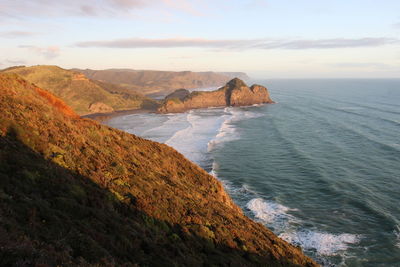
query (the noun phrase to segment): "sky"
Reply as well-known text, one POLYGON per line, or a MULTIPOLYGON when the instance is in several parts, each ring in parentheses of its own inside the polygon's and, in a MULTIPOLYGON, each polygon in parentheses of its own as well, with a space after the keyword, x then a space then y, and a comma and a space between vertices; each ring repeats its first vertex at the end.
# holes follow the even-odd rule
POLYGON ((256 79, 287 78, 400 78, 400 0, 334 0, 330 1, 314 0, 84 0, 0 0, 0 69, 15 65, 57 65, 64 68, 85 68, 96 69, 121 68, 184 71, 241 71, 256 79))

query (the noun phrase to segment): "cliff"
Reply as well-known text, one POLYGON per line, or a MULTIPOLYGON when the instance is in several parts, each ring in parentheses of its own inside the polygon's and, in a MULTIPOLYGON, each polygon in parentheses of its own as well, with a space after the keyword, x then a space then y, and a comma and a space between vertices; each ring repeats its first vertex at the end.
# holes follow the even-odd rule
POLYGON ((92 80, 80 73, 63 69, 56 66, 36 66, 28 67, 20 66, 3 70, 3 72, 12 73, 16 73, 28 81, 42 88, 51 92, 65 101, 68 105, 72 107, 74 111, 81 115, 109 112, 115 111, 145 108, 150 109, 156 109, 159 104, 155 101, 131 90, 127 90, 116 85, 106 83, 92 80))
POLYGON ((274 103, 270 97, 267 88, 259 85, 253 85, 249 87, 241 80, 237 78, 234 78, 225 85, 217 90, 209 92, 207 91, 195 91, 191 93, 181 91, 177 91, 169 95, 165 98, 164 102, 158 110, 159 113, 172 113, 183 112, 187 110, 200 108, 232 106, 242 106, 265 103, 274 103))
POLYGON ((168 71, 139 70, 123 69, 93 70, 87 69, 73 69, 76 71, 83 73, 89 78, 119 85, 125 88, 137 91, 147 95, 164 96, 180 88, 186 88, 188 89, 221 86, 234 77, 241 77, 248 80, 248 76, 244 73, 238 72, 226 72, 222 73, 214 72, 198 72, 184 71, 180 72, 168 71))
POLYGON ((16 75, 0 73, 0 230, 1 266, 317 266, 312 260, 302 254, 301 250, 283 241, 263 226, 246 217, 225 192, 220 182, 167 145, 156 143, 79 117, 60 100, 16 75))

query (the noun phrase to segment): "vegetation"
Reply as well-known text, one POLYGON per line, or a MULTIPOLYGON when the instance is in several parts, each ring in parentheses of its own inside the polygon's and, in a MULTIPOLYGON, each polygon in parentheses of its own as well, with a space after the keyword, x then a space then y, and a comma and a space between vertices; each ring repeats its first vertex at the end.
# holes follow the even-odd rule
POLYGON ((145 108, 150 109, 154 109, 159 105, 156 101, 146 97, 134 91, 124 89, 119 86, 91 80, 80 73, 63 69, 56 66, 38 66, 26 67, 22 66, 3 70, 3 72, 11 72, 19 75, 28 81, 42 88, 51 92, 63 100, 75 110, 78 114, 83 115, 92 113, 101 112, 101 110, 91 109, 91 104, 96 103, 102 103, 111 110, 123 110, 145 108))
POLYGON ((82 119, 60 100, 16 75, 0 74, 0 266, 316 266, 314 262, 302 254, 300 250, 284 242, 263 226, 248 219, 231 200, 218 181, 170 147, 134 136, 87 119, 82 119))

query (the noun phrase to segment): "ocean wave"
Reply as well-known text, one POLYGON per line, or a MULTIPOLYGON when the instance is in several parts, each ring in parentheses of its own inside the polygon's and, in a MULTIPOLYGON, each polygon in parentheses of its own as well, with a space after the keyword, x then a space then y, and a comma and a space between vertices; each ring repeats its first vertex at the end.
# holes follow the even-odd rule
POLYGON ((185 114, 185 120, 188 126, 176 132, 164 143, 173 147, 188 158, 190 160, 198 164, 203 167, 209 166, 210 156, 207 152, 209 141, 217 135, 221 126, 223 119, 221 118, 222 110, 192 110, 185 114))
POLYGON ((400 248, 400 226, 398 225, 397 225, 395 230, 393 231, 396 239, 396 242, 395 246, 399 248, 400 248))
POLYGON ((225 114, 221 117, 223 118, 223 123, 222 123, 218 133, 215 138, 209 141, 208 146, 208 152, 210 152, 223 143, 236 140, 240 138, 240 136, 234 124, 236 122, 247 119, 251 119, 260 117, 265 115, 251 111, 238 108, 227 107, 223 110, 225 114))
POLYGON ((210 174, 214 176, 214 177, 218 177, 217 175, 217 171, 219 167, 218 163, 214 161, 213 160, 211 171, 208 173, 210 174))
POLYGON ((261 198, 254 198, 248 202, 246 206, 249 210, 253 212, 255 217, 260 220, 264 223, 274 228, 273 230, 276 232, 280 232, 285 231, 288 227, 290 222, 296 221, 296 218, 288 213, 290 211, 294 211, 297 209, 290 209, 290 208, 275 202, 271 201, 267 201, 261 198))
MULTIPOLYGON (((345 251, 352 245, 359 243, 361 236, 347 233, 335 234, 307 229, 296 228, 303 224, 301 220, 288 213, 291 211, 297 211, 297 209, 293 209, 273 201, 268 201, 261 198, 254 198, 247 203, 246 207, 253 212, 254 216, 274 231, 279 237, 292 244, 312 253, 314 253, 321 257, 328 256, 335 256, 339 255, 345 258, 345 251)), ((400 239, 400 231, 396 234, 398 234, 400 239)), ((327 264, 322 264, 329 266, 328 262, 327 264)))
POLYGON ((359 243, 360 239, 360 236, 352 234, 342 233, 344 234, 334 234, 323 232, 319 232, 308 230, 303 230, 295 232, 285 232, 280 234, 279 237, 290 243, 301 247, 305 250, 315 250, 317 254, 324 256, 333 256, 338 255, 349 248, 349 245, 359 243))
POLYGON ((190 160, 199 164, 203 160, 205 159, 205 155, 201 150, 201 145, 199 142, 195 142, 199 135, 198 130, 202 127, 202 123, 199 119, 202 117, 196 115, 192 112, 190 112, 186 115, 186 119, 189 124, 189 127, 185 128, 174 133, 169 139, 165 141, 165 145, 166 144, 173 147, 186 156, 190 160))

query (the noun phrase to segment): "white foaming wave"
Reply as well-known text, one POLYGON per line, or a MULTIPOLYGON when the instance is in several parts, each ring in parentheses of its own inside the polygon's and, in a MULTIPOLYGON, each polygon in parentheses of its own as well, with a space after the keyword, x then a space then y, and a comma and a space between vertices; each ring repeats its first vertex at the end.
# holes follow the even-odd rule
POLYGON ((222 116, 223 120, 224 120, 220 128, 218 133, 208 144, 208 152, 212 151, 215 148, 220 144, 223 143, 236 140, 240 138, 235 126, 232 123, 247 119, 257 118, 263 116, 263 114, 257 113, 250 111, 245 110, 238 108, 227 107, 223 110, 226 114, 222 116))
MULTIPOLYGON (((254 198, 247 203, 246 207, 253 212, 254 216, 268 226, 273 228, 274 231, 279 237, 292 244, 301 247, 305 250, 315 251, 319 256, 332 256, 339 255, 343 256, 343 252, 347 250, 350 245, 359 243, 361 236, 353 234, 344 233, 340 234, 333 234, 324 232, 314 231, 306 229, 302 229, 297 231, 293 229, 294 225, 302 224, 300 220, 287 212, 291 211, 295 211, 298 209, 293 209, 272 201, 267 201, 261 198, 254 198)), ((400 244, 400 227, 397 232, 399 239, 399 246, 400 244)))
POLYGON ((187 115, 185 114, 178 114, 164 115, 165 114, 161 115, 167 117, 167 120, 159 125, 155 127, 149 127, 148 123, 146 126, 147 129, 141 132, 140 136, 151 139, 151 140, 165 143, 168 138, 170 139, 176 132, 177 130, 187 123, 187 115))
POLYGON ((289 222, 293 222, 296 221, 296 218, 288 213, 288 211, 294 211, 297 209, 290 209, 290 208, 275 202, 271 201, 267 201, 261 198, 254 198, 247 203, 246 207, 253 212, 255 217, 259 219, 263 222, 273 227, 275 231, 280 232, 285 230, 289 226, 289 222))
POLYGON ((217 133, 220 126, 221 120, 220 116, 202 116, 203 111, 193 111, 193 110, 186 114, 186 120, 189 126, 181 130, 174 133, 172 137, 165 141, 165 144, 172 146, 185 156, 190 160, 200 165, 205 162, 209 159, 209 155, 207 155, 207 148, 209 140, 217 133))
POLYGON ((217 170, 219 169, 219 165, 214 161, 213 160, 211 171, 208 173, 210 174, 217 178, 218 177, 217 174, 217 170))
POLYGON ((395 246, 399 248, 400 248, 400 226, 398 225, 397 225, 395 230, 393 231, 395 235, 396 239, 396 243, 395 246))
POLYGON ((301 230, 303 231, 281 233, 279 237, 290 243, 301 247, 306 250, 315 250, 317 254, 324 256, 335 256, 348 249, 349 245, 359 243, 360 239, 360 236, 352 234, 342 233, 344 234, 334 234, 322 232, 317 232, 309 230, 301 230))

